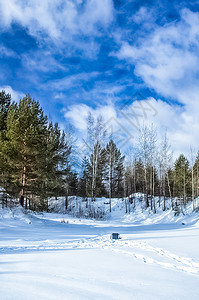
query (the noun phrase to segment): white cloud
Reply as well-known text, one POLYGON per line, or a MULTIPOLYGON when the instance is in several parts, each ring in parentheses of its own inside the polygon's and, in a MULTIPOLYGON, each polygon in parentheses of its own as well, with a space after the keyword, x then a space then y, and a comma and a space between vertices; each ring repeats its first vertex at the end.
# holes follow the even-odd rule
POLYGON ((142 6, 131 18, 136 24, 138 24, 146 29, 148 29, 152 28, 153 25, 154 27, 154 22, 156 18, 157 13, 156 13, 155 9, 142 6))
POLYGON ((81 1, 73 0, 59 0, 55 1, 47 0, 26 0, 10 0, 8 1, 0 0, 0 23, 2 27, 9 27, 13 22, 17 22, 29 30, 29 33, 37 37, 41 35, 46 35, 52 39, 71 40, 71 35, 84 34, 84 35, 99 34, 97 27, 98 25, 105 27, 109 25, 113 17, 113 5, 112 0, 102 0, 104 1, 94 0, 81 1))
POLYGON ((47 87, 55 88, 57 92, 58 91, 62 90, 60 91, 66 90, 75 86, 78 87, 78 85, 82 86, 82 82, 87 81, 88 81, 92 78, 98 77, 97 76, 101 73, 97 72, 91 72, 89 73, 83 72, 81 73, 80 73, 64 77, 65 78, 57 79, 53 80, 48 82, 46 86, 47 87))
POLYGON ((11 94, 12 100, 14 101, 18 101, 24 97, 25 95, 25 94, 19 91, 13 90, 14 89, 10 86, 0 86, 0 91, 4 90, 5 92, 11 94))
POLYGON ((139 129, 144 124, 153 124, 157 129, 159 140, 163 137, 166 131, 167 131, 174 155, 176 158, 181 152, 189 156, 190 148, 199 149, 199 143, 197 138, 198 134, 199 123, 196 119, 198 116, 198 109, 193 115, 193 110, 189 110, 182 106, 169 104, 161 100, 156 100, 153 98, 147 98, 149 99, 134 102, 126 106, 121 110, 113 104, 109 104, 102 106, 100 105, 94 108, 84 104, 70 105, 64 112, 65 118, 77 129, 79 138, 86 138, 86 133, 87 125, 86 121, 89 113, 96 117, 102 115, 105 123, 108 130, 108 134, 111 134, 110 129, 113 129, 115 139, 119 141, 119 146, 122 146, 122 152, 126 149, 136 147, 137 141, 138 143, 139 129))
POLYGON ((54 72, 58 70, 67 71, 69 70, 65 67, 54 58, 50 52, 51 51, 40 50, 40 49, 37 51, 33 51, 23 54, 21 58, 22 63, 29 71, 30 69, 32 73, 34 71, 51 72, 49 71, 54 72))
MULTIPOLYGON (((158 93, 169 99, 170 105, 160 100, 153 103, 158 111, 157 116, 151 120, 157 125, 160 131, 164 128, 168 128, 169 136, 173 147, 176 154, 180 152, 188 153, 191 146, 199 150, 198 132, 199 124, 199 28, 199 13, 191 11, 185 8, 180 12, 181 20, 161 26, 154 25, 153 32, 136 41, 133 45, 127 42, 123 42, 118 53, 114 54, 120 59, 124 59, 135 66, 135 71, 136 75, 142 78, 146 86, 152 88, 158 93), (182 104, 177 107, 172 99, 177 101, 182 104)), ((143 13, 148 13, 143 9, 138 16, 137 22, 143 17, 143 13)))
POLYGON ((67 120, 70 120, 70 122, 80 133, 85 135, 86 134, 88 113, 89 114, 90 113, 95 117, 100 115, 103 116, 104 121, 106 122, 110 119, 114 117, 116 118, 116 112, 114 106, 110 105, 105 105, 96 107, 95 109, 85 104, 78 104, 76 105, 72 105, 67 108, 68 109, 64 111, 64 115, 67 120))
POLYGON ((146 85, 154 89, 159 93, 167 97, 177 98, 181 102, 186 104, 193 100, 193 98, 198 101, 199 85, 199 34, 199 13, 194 13, 187 9, 181 10, 181 20, 178 22, 173 22, 159 27, 154 25, 155 30, 148 36, 146 36, 136 44, 131 45, 125 41, 117 54, 118 58, 127 60, 131 63, 135 65, 135 73, 143 79, 146 85))
POLYGON ((13 58, 17 57, 17 54, 11 49, 7 48, 3 46, 0 46, 0 57, 5 57, 3 56, 11 57, 15 57, 13 58))

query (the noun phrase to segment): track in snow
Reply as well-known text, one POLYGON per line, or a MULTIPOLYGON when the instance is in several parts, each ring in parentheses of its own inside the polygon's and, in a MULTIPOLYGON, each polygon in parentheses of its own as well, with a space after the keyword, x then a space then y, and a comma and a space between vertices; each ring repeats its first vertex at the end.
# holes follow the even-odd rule
POLYGON ((199 263, 192 260, 192 258, 185 257, 181 257, 162 248, 154 247, 149 244, 145 242, 134 241, 128 240, 124 240, 114 241, 110 240, 109 236, 104 236, 88 239, 82 239, 73 241, 63 242, 55 242, 48 240, 41 242, 33 242, 26 244, 23 241, 23 245, 19 245, 18 242, 15 245, 11 246, 0 247, 0 253, 5 254, 16 252, 37 251, 52 251, 63 250, 84 249, 82 248, 90 249, 99 248, 101 249, 114 251, 115 253, 122 254, 126 255, 134 259, 139 260, 147 264, 151 264, 172 270, 183 271, 188 273, 193 274, 199 275, 199 263))

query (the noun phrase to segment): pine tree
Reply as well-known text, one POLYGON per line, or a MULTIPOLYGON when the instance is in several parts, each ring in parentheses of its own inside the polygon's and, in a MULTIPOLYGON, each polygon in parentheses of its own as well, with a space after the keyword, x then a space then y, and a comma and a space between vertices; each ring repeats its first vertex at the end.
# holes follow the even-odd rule
POLYGON ((108 183, 108 189, 110 208, 110 213, 111 211, 111 198, 114 196, 122 196, 123 190, 123 184, 124 168, 123 163, 124 165, 124 156, 122 156, 120 151, 112 140, 112 138, 106 146, 104 154, 105 158, 105 163, 106 163, 105 167, 106 173, 106 179, 108 183))
POLYGON ((87 200, 89 195, 91 191, 91 185, 90 187, 91 179, 89 173, 89 169, 90 169, 89 165, 89 161, 85 156, 82 161, 82 165, 81 166, 82 172, 80 180, 80 189, 79 194, 87 200))
MULTIPOLYGON (((11 178, 12 182, 16 185, 18 192, 20 192, 21 197, 28 196, 31 192, 36 180, 38 176, 38 166, 37 164, 40 151, 40 146, 45 136, 47 123, 47 118, 44 114, 38 102, 37 102, 29 96, 27 96, 20 100, 18 106, 16 103, 12 104, 9 110, 7 118, 7 137, 10 149, 8 154, 9 156, 9 165, 11 169, 11 178)), ((27 201, 26 206, 27 208, 27 201)))
MULTIPOLYGON (((48 207, 48 197, 53 196, 66 195, 68 198, 69 189, 74 192, 77 190, 77 175, 71 171, 70 161, 69 157, 71 153, 71 145, 69 145, 65 132, 61 131, 57 123, 53 125, 52 122, 48 124, 48 120, 38 102, 33 99, 28 95, 17 103, 12 103, 7 111, 6 122, 1 122, 2 131, 6 133, 3 140, 1 133, 0 140, 0 161, 1 165, 0 172, 0 176, 1 184, 7 188, 7 191, 16 196, 20 194, 21 200, 25 198, 25 207, 28 207, 27 199, 29 199, 29 207, 35 207, 43 209, 48 207)), ((8 96, 8 104, 10 99, 8 96)))
POLYGON ((0 92, 0 137, 1 139, 5 139, 6 135, 7 127, 6 121, 7 123, 7 116, 11 103, 11 96, 10 94, 6 94, 5 91, 2 90, 2 92, 0 92))
POLYGON ((135 183, 134 192, 139 192, 144 193, 145 189, 144 191, 145 180, 144 173, 144 168, 141 158, 137 159, 139 160, 135 160, 135 167, 134 165, 135 171, 134 170, 135 183))
MULTIPOLYGON (((9 175, 10 173, 8 161, 8 155, 9 147, 8 142, 6 138, 7 126, 7 116, 11 103, 11 96, 10 94, 6 94, 5 91, 1 91, 3 92, 0 92, 0 186, 4 187, 7 191, 9 184, 9 175)), ((4 206, 4 201, 3 204, 4 206)))
POLYGON ((175 196, 179 197, 181 200, 181 205, 183 201, 184 206, 187 202, 187 197, 190 197, 191 195, 191 173, 189 167, 189 163, 185 156, 182 153, 176 161, 174 167, 174 172, 175 182, 174 180, 175 187, 174 185, 175 191, 175 196))
POLYGON ((38 171, 39 177, 37 181, 37 193, 42 197, 45 207, 45 200, 49 197, 66 196, 66 206, 67 208, 69 190, 70 184, 71 168, 69 158, 71 152, 71 148, 68 144, 66 137, 65 132, 60 130, 57 123, 53 124, 49 123, 44 139, 42 140, 41 151, 38 157, 38 164, 39 168, 38 171))

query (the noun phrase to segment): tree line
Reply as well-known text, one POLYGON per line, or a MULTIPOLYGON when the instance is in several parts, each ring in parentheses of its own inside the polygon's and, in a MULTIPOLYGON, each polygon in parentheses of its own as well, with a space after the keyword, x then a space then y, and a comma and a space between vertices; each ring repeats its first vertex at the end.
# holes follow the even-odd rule
POLYGON ((180 154, 177 159, 173 160, 173 155, 166 132, 160 143, 157 138, 157 129, 152 125, 150 126, 144 126, 140 129, 140 133, 136 153, 134 153, 134 158, 129 160, 126 165, 125 172, 125 184, 126 194, 129 195, 139 192, 144 194, 145 208, 151 207, 149 208, 156 213, 157 205, 160 206, 162 201, 162 209, 165 210, 170 208, 183 210, 182 209, 189 201, 193 201, 198 195, 198 189, 199 185, 198 178, 199 156, 198 154, 194 161, 193 158, 191 164, 184 154, 180 154))
MULTIPOLYGON (((69 132, 60 129, 57 123, 54 124, 48 120, 39 103, 33 99, 28 95, 22 99, 17 103, 12 101, 11 96, 3 91, 0 94, 0 112, 1 116, 0 123, 0 186, 3 187, 8 194, 19 199, 23 207, 42 210, 48 208, 48 199, 51 197, 65 196, 66 209, 68 207, 68 195, 79 195, 83 197, 91 197, 93 201, 99 196, 107 196, 107 190, 111 190, 111 196, 121 196, 120 178, 123 171, 123 162, 124 158, 112 140, 103 149, 99 139, 94 145, 92 153, 90 153, 90 157, 82 160, 82 173, 79 177, 76 171, 72 170, 72 160, 71 156, 73 147, 73 142, 69 137, 69 132)), ((90 135, 94 134, 90 132, 90 135)))
POLYGON ((155 211, 163 198, 163 211, 170 207, 174 209, 178 201, 181 206, 198 197, 199 177, 199 155, 188 160, 182 153, 173 163, 172 153, 166 133, 161 142, 158 141, 156 129, 152 126, 141 126, 136 148, 126 159, 117 146, 113 136, 107 136, 102 117, 96 118, 90 114, 87 120, 87 138, 84 142, 84 149, 81 164, 78 168, 73 166, 72 156, 76 155, 75 160, 81 155, 77 151, 74 155, 75 143, 68 130, 61 130, 58 124, 49 121, 39 103, 28 95, 17 103, 12 101, 10 94, 4 91, 0 93, 0 184, 9 195, 19 199, 22 205, 27 208, 40 210, 48 209, 48 198, 64 196, 67 210, 69 195, 78 195, 84 198, 88 205, 88 200, 95 201, 96 197, 104 196, 109 199, 109 206, 111 212, 111 198, 116 197, 127 199, 126 210, 128 212, 128 205, 136 205, 133 195, 141 192, 144 198, 145 207, 155 211))
POLYGON ((71 170, 70 160, 71 146, 64 131, 60 130, 58 124, 50 122, 37 101, 28 96, 24 97, 19 103, 12 102, 10 95, 2 91, 0 94, 0 109, 1 113, 0 132, 0 184, 9 194, 20 198, 21 204, 26 207, 42 209, 46 209, 48 204, 48 197, 57 196, 68 193, 69 186, 75 175, 71 170))

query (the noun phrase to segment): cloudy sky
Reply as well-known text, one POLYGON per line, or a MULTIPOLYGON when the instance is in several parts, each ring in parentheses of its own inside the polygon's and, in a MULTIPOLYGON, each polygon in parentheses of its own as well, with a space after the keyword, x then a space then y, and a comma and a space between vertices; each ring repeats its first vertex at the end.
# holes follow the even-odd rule
POLYGON ((199 149, 199 21, 199 1, 167 1, 77 0, 7 0, 0 0, 0 89, 4 89, 12 95, 13 100, 17 100, 29 93, 32 97, 39 100, 46 113, 52 121, 58 121, 63 128, 69 121, 79 132, 85 129, 85 122, 88 112, 101 113, 107 122, 112 121, 130 136, 134 137, 143 122, 152 122, 157 126, 160 136, 167 129, 170 141, 175 153, 188 152, 191 145, 195 150, 199 149))

